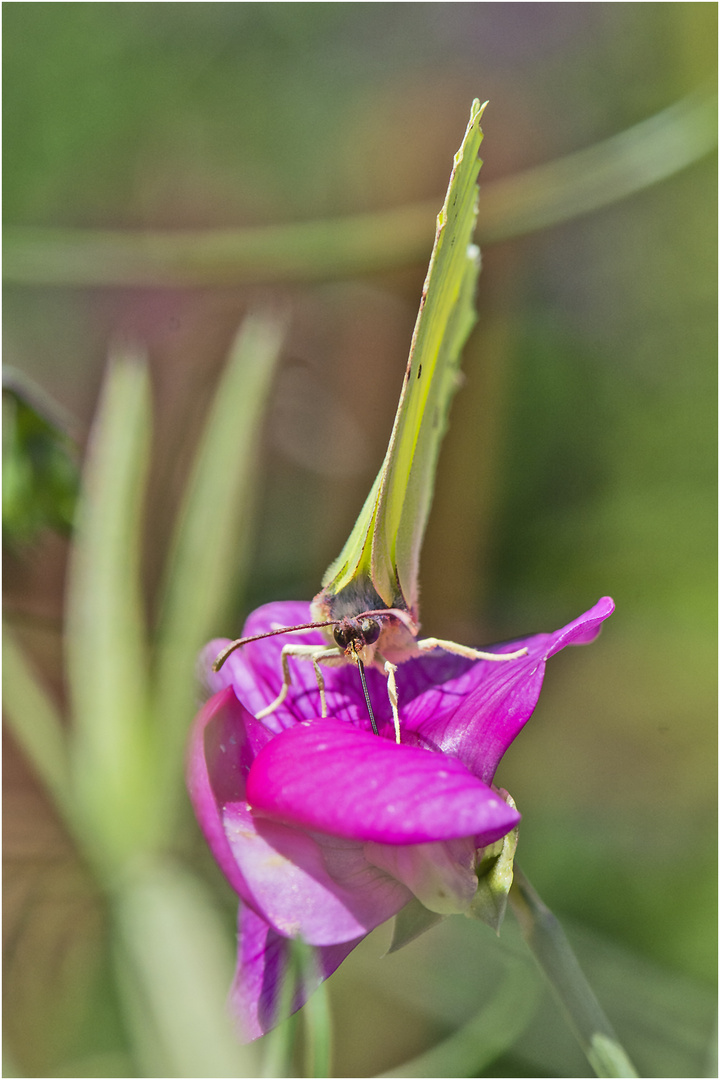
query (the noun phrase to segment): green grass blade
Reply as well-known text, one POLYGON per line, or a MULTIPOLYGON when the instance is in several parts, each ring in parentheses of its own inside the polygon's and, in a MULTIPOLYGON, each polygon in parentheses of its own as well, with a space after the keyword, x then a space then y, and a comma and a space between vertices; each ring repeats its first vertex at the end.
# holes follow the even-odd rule
POLYGON ((142 504, 149 447, 150 410, 148 373, 140 356, 127 352, 117 355, 109 368, 88 449, 69 572, 67 644, 67 663, 74 724, 72 746, 75 790, 81 807, 87 840, 98 863, 109 870, 133 852, 152 843, 152 788, 147 772, 145 633, 139 576, 142 504))
POLYGON ((718 143, 717 98, 714 92, 711 96, 691 95, 636 125, 594 145, 487 186, 482 193, 480 242, 488 244, 527 234, 577 218, 617 202, 668 178, 712 152, 718 143))
POLYGON ((329 996, 326 982, 322 982, 309 998, 303 1008, 303 1017, 306 1042, 306 1060, 305 1073, 306 1077, 321 1078, 331 1077, 332 1031, 332 1018, 329 1005, 329 996))
MULTIPOLYGON (((429 240, 427 223, 437 211, 436 199, 387 211, 326 220, 233 229, 133 233, 105 230, 42 229, 19 226, 5 228, 3 278, 10 283, 97 286, 220 285, 288 280, 296 281, 332 279, 417 263, 427 259, 429 240)), ((483 186, 481 219, 477 237, 482 246, 573 219, 630 196, 700 160, 717 146, 716 95, 692 95, 642 122, 587 149, 483 186)))
POLYGON ((223 377, 220 381, 197 455, 172 544, 158 630, 155 707, 159 760, 165 772, 166 791, 171 800, 178 788, 184 744, 196 702, 196 664, 198 651, 207 640, 222 631, 222 621, 247 569, 252 501, 257 474, 257 443, 273 374, 281 345, 281 328, 276 318, 265 316, 248 317, 235 340, 223 377))
POLYGON ((35 771, 52 796, 58 808, 68 820, 72 818, 72 808, 67 743, 60 715, 50 698, 33 673, 29 664, 9 629, 3 626, 2 664, 3 668, 3 707, 5 719, 17 742, 27 756, 35 771))
POLYGON ((296 1048, 300 1023, 304 1024, 307 1041, 305 1047, 305 1076, 330 1075, 321 1071, 324 1067, 329 1065, 330 1045, 330 1020, 325 997, 308 1019, 305 1014, 317 991, 312 992, 301 1010, 292 1012, 293 1001, 297 990, 302 983, 314 985, 317 980, 314 950, 299 938, 289 940, 289 953, 281 987, 275 1006, 275 1018, 284 1017, 263 1039, 262 1078, 293 1077, 297 1073, 296 1048))
POLYGON ((229 1077, 258 1075, 257 1052, 253 1047, 241 1045, 232 1028, 226 1000, 234 966, 233 949, 234 935, 230 925, 226 926, 201 883, 174 863, 156 861, 125 882, 114 898, 116 929, 115 947, 120 989, 133 1042, 143 1071, 142 1076, 229 1077))

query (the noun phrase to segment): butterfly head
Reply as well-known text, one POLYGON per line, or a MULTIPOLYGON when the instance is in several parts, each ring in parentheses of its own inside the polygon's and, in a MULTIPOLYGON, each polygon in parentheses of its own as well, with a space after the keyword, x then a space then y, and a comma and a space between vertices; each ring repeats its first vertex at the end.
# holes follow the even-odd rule
POLYGON ((335 624, 332 630, 332 634, 335 644, 342 650, 346 657, 353 659, 358 657, 365 663, 372 663, 375 652, 375 647, 382 633, 382 616, 363 615, 357 618, 345 617, 335 624))
POLYGON ((420 627, 409 611, 399 608, 375 607, 358 611, 357 603, 348 609, 341 601, 345 598, 328 596, 321 593, 313 603, 313 614, 320 620, 332 620, 332 625, 327 626, 324 633, 348 659, 360 659, 364 664, 382 666, 386 660, 396 663, 402 662, 415 652, 415 640, 420 627))

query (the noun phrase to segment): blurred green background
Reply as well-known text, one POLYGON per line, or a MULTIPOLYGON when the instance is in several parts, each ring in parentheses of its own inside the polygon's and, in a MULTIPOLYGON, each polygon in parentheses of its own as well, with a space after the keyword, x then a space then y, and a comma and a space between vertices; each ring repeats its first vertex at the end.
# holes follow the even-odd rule
MULTIPOLYGON (((716 167, 711 154, 662 183, 562 225, 484 246, 478 325, 464 356, 465 385, 455 401, 423 557, 423 627, 430 634, 478 644, 556 628, 610 593, 618 607, 598 643, 553 660, 539 708, 497 773, 524 813, 518 858, 550 907, 576 929, 580 958, 644 1075, 704 1075, 716 961, 715 656, 716 167), (659 1031, 667 1040, 660 1067, 651 1050, 659 1031)), ((435 200, 438 210, 473 97, 487 98, 481 187, 598 142, 715 83, 716 4, 5 3, 4 8, 5 226, 129 231, 238 228, 336 218, 435 200)), ((393 266, 389 260, 332 273, 259 275, 241 284, 73 284, 72 264, 53 283, 11 280, 5 286, 5 360, 38 382, 87 432, 111 343, 128 338, 148 347, 154 395, 154 436, 143 567, 149 615, 192 449, 234 332, 246 312, 272 306, 287 320, 286 340, 256 466, 261 483, 252 521, 253 569, 223 632, 236 635, 248 610, 267 599, 311 598, 344 540, 382 458, 398 395, 435 226, 428 214, 426 251, 393 266)), ((125 1038, 107 967, 102 911, 66 836, 10 739, 5 766, 5 1027, 8 1052, 18 1075, 117 1075, 125 1038)), ((384 962, 372 938, 331 980, 337 1075, 371 1076, 423 1050, 477 1010, 498 947, 488 931, 456 919, 384 962)), ((49 530, 6 556, 6 604, 23 642, 62 701, 61 618, 67 540, 49 530)), ((486 1075, 586 1075, 571 1041, 565 1047, 551 1003, 486 1075)), ((223 881, 213 878, 222 903, 233 906, 223 881)))

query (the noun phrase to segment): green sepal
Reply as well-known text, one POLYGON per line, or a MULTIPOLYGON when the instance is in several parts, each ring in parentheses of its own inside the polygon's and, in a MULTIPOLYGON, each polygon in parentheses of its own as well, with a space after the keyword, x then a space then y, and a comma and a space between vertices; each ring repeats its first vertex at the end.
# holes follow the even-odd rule
MULTIPOLYGON (((519 829, 517 825, 513 830, 500 840, 480 851, 477 865, 478 881, 478 888, 468 910, 465 914, 469 917, 486 923, 499 934, 506 910, 508 894, 513 881, 514 860, 518 839, 519 829)), ((499 792, 511 808, 515 808, 515 804, 511 796, 501 788, 499 792)))
POLYGON ((415 897, 395 916, 392 941, 387 951, 388 954, 397 951, 417 938, 446 917, 427 908, 415 897))

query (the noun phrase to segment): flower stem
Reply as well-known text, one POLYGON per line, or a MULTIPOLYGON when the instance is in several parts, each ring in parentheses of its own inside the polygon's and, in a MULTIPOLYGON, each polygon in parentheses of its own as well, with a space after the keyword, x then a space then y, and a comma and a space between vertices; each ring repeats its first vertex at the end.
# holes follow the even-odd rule
POLYGON ((534 956, 556 995, 568 1022, 597 1076, 633 1078, 638 1075, 620 1043, 582 971, 560 924, 516 865, 509 900, 524 937, 534 956))

